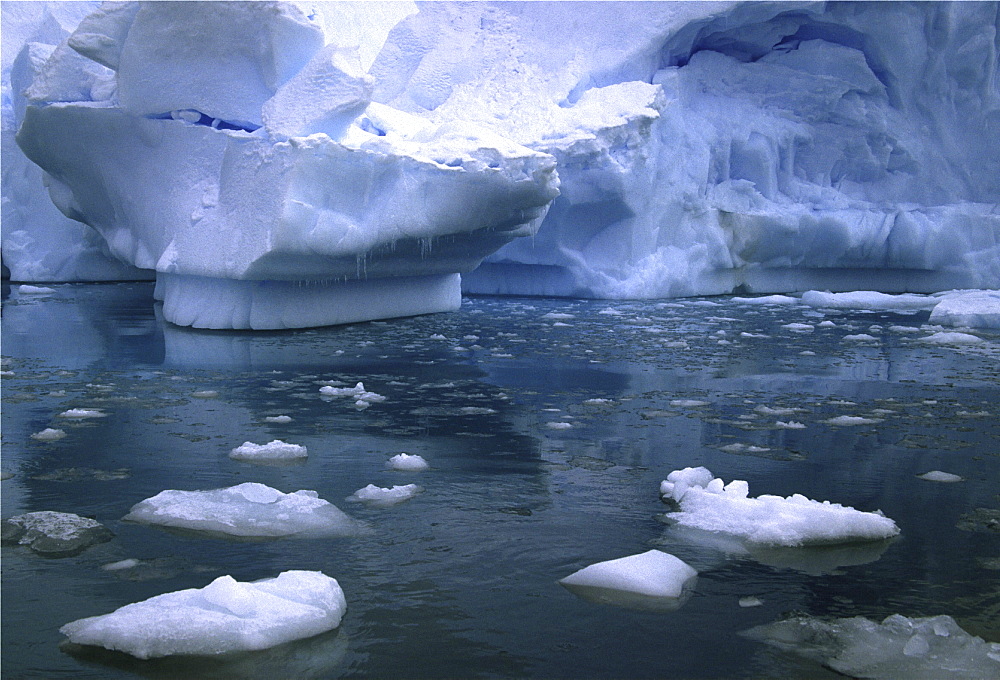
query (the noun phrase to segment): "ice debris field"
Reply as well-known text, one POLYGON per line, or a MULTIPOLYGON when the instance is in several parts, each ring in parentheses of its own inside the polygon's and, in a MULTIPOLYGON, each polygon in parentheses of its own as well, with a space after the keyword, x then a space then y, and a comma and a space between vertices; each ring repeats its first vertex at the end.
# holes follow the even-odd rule
MULTIPOLYGON (((26 3, 10 2, 4 8, 3 91, 3 261, 5 276, 24 283, 155 278, 164 316, 171 323, 202 328, 270 329, 318 326, 457 309, 465 292, 625 299, 718 294, 870 289, 891 293, 1000 288, 1000 142, 995 3, 797 3, 739 2, 558 5, 514 2, 454 3, 26 3)), ((971 297, 939 306, 943 325, 996 324, 996 302, 971 297)))

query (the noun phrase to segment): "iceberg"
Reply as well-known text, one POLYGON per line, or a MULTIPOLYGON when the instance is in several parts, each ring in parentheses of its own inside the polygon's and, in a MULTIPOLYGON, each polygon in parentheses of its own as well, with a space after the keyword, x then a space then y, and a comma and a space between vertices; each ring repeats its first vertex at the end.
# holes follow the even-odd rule
POLYGON ((635 608, 668 610, 678 608, 692 591, 697 575, 696 570, 675 556, 658 550, 651 550, 644 553, 592 564, 561 579, 559 583, 575 594, 592 601, 635 608))
POLYGON ((742 633, 747 637, 813 660, 843 675, 856 678, 891 679, 899 678, 935 680, 939 678, 976 679, 995 677, 1000 673, 1000 644, 987 642, 966 632, 950 616, 944 615, 922 618, 910 618, 895 613, 879 623, 862 617, 847 618, 828 621, 811 617, 797 617, 756 627, 742 633))
POLYGON ((166 490, 134 505, 123 520, 139 523, 229 537, 260 537, 267 538, 290 537, 351 536, 364 532, 364 525, 349 516, 311 490, 301 490, 287 494, 260 483, 248 482, 232 487, 201 491, 166 490))
POLYGON ((291 570, 280 573, 277 577, 251 582, 240 582, 227 575, 219 577, 203 588, 170 592, 122 607, 108 614, 81 619, 65 624, 60 630, 72 643, 102 647, 123 652, 142 659, 179 655, 212 655, 264 649, 294 640, 310 637, 337 628, 346 610, 346 600, 338 581, 319 572, 291 570))
POLYGON ((878 512, 865 512, 827 501, 820 502, 798 494, 787 497, 768 495, 750 498, 747 481, 735 480, 727 484, 703 467, 674 470, 660 485, 661 498, 676 504, 680 510, 668 514, 667 519, 678 526, 733 536, 753 546, 780 547, 809 547, 884 540, 900 534, 895 522, 878 512))
POLYGON ((88 17, 44 62, 30 85, 16 140, 27 157, 46 171, 51 199, 63 214, 96 229, 117 259, 155 273, 165 320, 196 328, 265 329, 317 326, 456 309, 460 302, 460 276, 510 239, 533 234, 559 189, 554 158, 466 122, 434 123, 371 101, 372 78, 362 72, 357 50, 326 42, 322 26, 291 3, 165 3, 150 2, 104 7, 88 17))
MULTIPOLYGON (((623 298, 868 289, 888 293, 1000 288, 1000 99, 997 95, 997 3, 598 2, 567 6, 531 2, 431 3, 120 3, 40 3, 33 11, 12 5, 4 10, 4 262, 15 281, 155 276, 167 321, 202 328, 282 328, 340 323, 457 308, 461 292, 623 298)), ((974 318, 956 311, 956 325, 974 318)))

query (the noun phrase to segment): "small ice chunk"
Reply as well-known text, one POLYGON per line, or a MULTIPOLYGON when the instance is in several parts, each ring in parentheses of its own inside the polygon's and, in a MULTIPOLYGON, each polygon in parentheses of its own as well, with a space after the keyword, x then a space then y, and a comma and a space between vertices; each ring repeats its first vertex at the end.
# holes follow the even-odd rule
POLYGON ((562 320, 566 320, 575 318, 575 315, 568 313, 554 312, 550 312, 546 314, 541 317, 545 319, 562 320))
POLYGON ((669 405, 673 407, 688 408, 693 408, 706 406, 710 404, 710 402, 700 400, 688 399, 679 399, 670 401, 669 405))
POLYGON ((341 388, 330 385, 325 385, 319 389, 320 394, 327 396, 345 396, 358 398, 358 397, 366 392, 363 382, 357 382, 354 387, 346 388, 341 388))
POLYGON ((802 411, 804 409, 789 407, 779 407, 777 408, 761 405, 754 408, 754 411, 763 415, 775 416, 790 415, 794 413, 802 411))
POLYGON ((855 426, 876 424, 883 420, 874 418, 867 418, 859 416, 854 416, 842 415, 823 421, 828 424, 838 426, 855 426))
POLYGON ((280 415, 276 416, 266 416, 264 419, 265 422, 281 424, 292 422, 292 418, 287 415, 280 415))
POLYGON ((873 336, 869 334, 850 334, 844 336, 842 340, 845 342, 878 342, 878 339, 873 336))
POLYGON ((569 429, 573 427, 571 423, 559 421, 551 421, 546 423, 546 427, 550 429, 558 430, 562 430, 569 429))
POLYGON ((937 470, 933 470, 917 476, 921 479, 938 482, 948 483, 952 483, 964 481, 964 478, 958 475, 937 470))
POLYGON ((738 603, 741 608, 748 608, 755 607, 763 605, 763 601, 755 596, 746 596, 739 599, 738 603))
POLYGON ((238 582, 230 576, 221 576, 204 588, 175 591, 122 607, 108 614, 76 620, 59 629, 74 643, 98 646, 127 653, 142 659, 178 655, 212 655, 269 648, 290 641, 314 636, 337 627, 346 611, 346 600, 337 580, 315 571, 286 571, 273 578, 252 582, 238 582))
POLYGON ((31 438, 40 441, 58 441, 66 436, 65 430, 50 428, 46 428, 41 431, 30 435, 31 438))
POLYGON ((118 571, 135 568, 140 564, 140 560, 133 558, 130 558, 105 564, 100 567, 102 570, 109 571, 118 571))
POLYGON ((60 417, 71 419, 81 419, 105 417, 107 415, 98 409, 94 409, 72 408, 57 415, 60 417))
POLYGON ((798 298, 777 294, 757 297, 733 297, 730 301, 740 304, 773 305, 779 305, 802 304, 798 298))
POLYGON ((816 661, 847 677, 884 679, 909 678, 933 679, 942 678, 981 678, 1000 677, 1000 644, 987 642, 964 631, 951 617, 944 615, 925 618, 908 618, 895 613, 879 623, 860 617, 826 620, 804 616, 755 627, 742 633, 747 637, 816 661))
POLYGON ((230 452, 229 457, 238 460, 284 460, 305 458, 308 454, 306 446, 286 443, 281 440, 274 440, 266 444, 259 445, 248 441, 230 452))
POLYGON ((392 470, 417 472, 427 470, 430 466, 422 456, 415 454, 400 453, 390 458, 387 464, 392 470))
POLYGON ((409 500, 422 492, 423 488, 416 484, 396 485, 389 488, 378 487, 372 483, 354 492, 347 500, 353 502, 361 502, 376 507, 388 507, 409 500))
POLYGON ((218 391, 212 390, 199 390, 191 393, 191 396, 195 398, 206 399, 210 399, 217 398, 219 395, 218 391))
MULTIPOLYGON (((696 570, 675 556, 658 550, 650 550, 644 553, 592 564, 561 579, 559 583, 572 591, 590 599, 618 604, 627 604, 617 594, 678 601, 690 589, 697 574, 696 570)), ((638 600, 631 604, 642 604, 638 600)))
POLYGON ((100 523, 95 520, 68 513, 49 511, 38 511, 7 518, 2 521, 2 540, 4 544, 26 545, 35 552, 46 556, 57 557, 72 556, 95 544, 107 541, 113 537, 113 533, 100 523))
POLYGON ((794 323, 783 324, 781 327, 795 332, 810 332, 814 330, 814 326, 811 324, 807 324, 803 323, 793 322, 794 323))
POLYGON ((792 420, 790 421, 776 421, 775 426, 780 429, 805 429, 806 425, 802 423, 797 421, 792 420))
POLYGON ((748 484, 742 480, 735 480, 719 490, 721 480, 713 479, 710 470, 700 467, 674 471, 660 484, 660 494, 677 502, 680 510, 669 514, 668 518, 676 524, 697 529, 734 535, 752 544, 771 546, 793 547, 882 540, 897 535, 899 530, 895 522, 878 512, 864 512, 827 501, 819 502, 797 494, 785 498, 771 495, 764 495, 754 498, 748 497, 748 484))
POLYGON ((23 295, 44 295, 56 293, 56 290, 50 287, 42 287, 22 284, 18 288, 18 292, 23 295))
POLYGON ((166 490, 133 506, 124 520, 141 523, 240 537, 336 536, 357 535, 363 531, 362 525, 325 500, 318 498, 316 491, 302 490, 286 494, 260 483, 247 482, 236 486, 204 491, 166 490))

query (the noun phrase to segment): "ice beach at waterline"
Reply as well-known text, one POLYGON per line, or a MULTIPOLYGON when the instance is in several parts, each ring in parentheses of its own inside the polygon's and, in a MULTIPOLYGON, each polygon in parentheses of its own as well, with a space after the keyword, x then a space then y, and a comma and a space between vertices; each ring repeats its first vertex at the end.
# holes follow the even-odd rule
POLYGON ((697 576, 697 571, 675 556, 658 550, 651 550, 644 553, 592 564, 561 579, 559 583, 575 594, 590 601, 642 609, 667 610, 678 608, 690 593, 697 576))
POLYGON ((236 486, 212 490, 196 491, 166 490, 133 506, 124 519, 133 522, 233 537, 283 537, 352 536, 364 532, 364 525, 350 517, 328 501, 319 498, 316 491, 301 490, 286 494, 260 483, 247 482, 236 486))
POLYGON ((680 510, 667 514, 667 520, 680 526, 731 535, 754 545, 776 547, 820 546, 888 539, 899 534, 899 529, 895 522, 878 512, 865 512, 827 501, 819 502, 798 494, 787 497, 768 495, 749 497, 749 487, 746 481, 734 480, 727 485, 703 466, 672 471, 659 487, 661 497, 677 504, 680 510))
POLYGON ((212 655, 264 649, 294 640, 310 637, 337 628, 346 610, 346 599, 337 581, 317 571, 293 571, 284 571, 276 577, 253 582, 240 582, 227 575, 218 578, 203 588, 171 592, 122 607, 108 614, 81 619, 65 624, 60 630, 72 643, 98 646, 127 653, 142 659, 178 655, 212 655))

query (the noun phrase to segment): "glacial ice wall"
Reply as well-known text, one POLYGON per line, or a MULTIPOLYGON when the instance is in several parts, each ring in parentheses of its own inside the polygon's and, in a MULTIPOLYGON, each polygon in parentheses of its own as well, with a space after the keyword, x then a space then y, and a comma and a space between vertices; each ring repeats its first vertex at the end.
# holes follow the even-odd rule
POLYGON ((997 3, 654 2, 210 3, 120 3, 86 18, 51 11, 43 26, 11 32, 4 2, 4 260, 16 280, 83 280, 76 252, 105 250, 130 265, 156 270, 168 318, 180 324, 222 327, 313 325, 455 308, 459 276, 469 292, 626 298, 816 289, 910 291, 1000 287, 1000 84, 997 3), (45 171, 49 194, 62 213, 50 218, 27 205, 39 201, 38 170, 34 179, 8 179, 7 149, 18 126, 18 142, 45 171), (22 216, 23 228, 8 228, 14 212, 22 216))
POLYGON ((371 70, 377 77, 375 99, 433 119, 472 118, 526 145, 556 156, 562 191, 534 240, 509 243, 464 281, 469 291, 602 297, 651 297, 750 291, 782 292, 814 288, 930 291, 958 287, 1000 286, 1000 114, 997 3, 753 3, 431 3, 396 26, 371 70))

